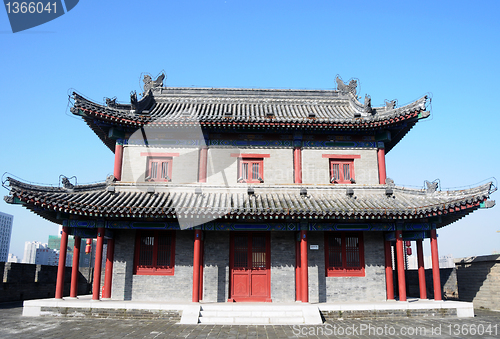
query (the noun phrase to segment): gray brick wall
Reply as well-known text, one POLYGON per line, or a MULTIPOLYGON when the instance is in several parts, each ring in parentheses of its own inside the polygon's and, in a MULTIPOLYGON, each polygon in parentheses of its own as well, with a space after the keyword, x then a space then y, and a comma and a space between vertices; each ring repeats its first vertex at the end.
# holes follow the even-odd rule
POLYGON ((230 232, 226 231, 204 231, 204 270, 203 293, 203 301, 212 302, 224 302, 228 300, 229 280, 229 254, 230 232))
MULTIPOLYGON (((112 298, 119 300, 140 300, 191 301, 192 297, 193 231, 177 231, 176 236, 175 276, 145 276, 133 275, 133 267, 135 236, 135 230, 117 232, 113 276, 112 298)), ((368 301, 385 301, 385 282, 383 240, 382 233, 364 232, 365 268, 365 277, 325 277, 324 258, 324 232, 309 232, 309 245, 319 245, 319 250, 308 250, 309 262, 309 302, 368 301)), ((204 231, 204 256, 203 301, 210 302, 226 302, 229 296, 229 258, 230 232, 204 231)), ((271 232, 271 297, 274 302, 293 302, 295 298, 295 250, 296 232, 271 232)))
POLYGON ((271 232, 271 298, 273 302, 295 302, 295 232, 271 232))
POLYGON ((364 232, 365 277, 325 277, 324 244, 324 232, 308 232, 309 236, 309 241, 307 245, 319 245, 319 250, 311 250, 309 246, 308 252, 309 268, 308 276, 309 282, 309 302, 326 302, 361 301, 386 301, 384 261, 384 254, 383 237, 381 232, 364 232))
POLYGON ((479 307, 500 310, 500 255, 488 255, 486 256, 481 256, 456 259, 455 263, 457 271, 458 291, 459 299, 465 301, 472 301, 475 307, 479 307))
POLYGON ((132 300, 157 301, 192 301, 192 295, 193 258, 194 231, 176 231, 175 259, 175 271, 173 276, 133 275, 132 286, 132 300))
POLYGON ((115 238, 115 242, 112 285, 112 299, 121 300, 131 300, 132 298, 133 268, 134 260, 135 238, 136 230, 121 230, 114 232, 115 238))

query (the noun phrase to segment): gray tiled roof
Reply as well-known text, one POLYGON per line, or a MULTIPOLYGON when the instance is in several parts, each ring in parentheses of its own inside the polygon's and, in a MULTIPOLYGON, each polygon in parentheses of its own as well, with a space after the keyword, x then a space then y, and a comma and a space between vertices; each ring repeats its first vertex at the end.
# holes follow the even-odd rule
POLYGON ((50 213, 60 212, 88 218, 109 218, 113 219, 134 218, 175 218, 177 214, 205 217, 282 219, 287 218, 303 218, 353 220, 409 220, 420 221, 430 217, 442 216, 441 226, 448 224, 479 208, 480 203, 488 200, 492 183, 465 190, 427 192, 424 190, 392 187, 392 194, 386 191, 387 185, 366 186, 358 185, 304 186, 289 186, 285 187, 264 185, 253 186, 255 194, 248 194, 246 186, 236 186, 227 188, 211 186, 202 186, 202 194, 195 194, 196 185, 156 185, 149 183, 140 184, 122 183, 75 186, 73 190, 30 185, 8 178, 11 188, 10 195, 4 199, 12 204, 17 199, 37 213, 49 219, 55 219, 50 213), (307 188, 307 195, 300 195, 301 188, 307 188), (353 190, 353 196, 346 194, 348 188, 353 190))
POLYGON ((151 92, 148 105, 142 110, 135 110, 129 105, 117 105, 109 107, 95 103, 74 92, 74 100, 73 113, 77 113, 78 109, 89 113, 98 114, 109 120, 126 125, 139 126, 145 124, 161 125, 173 123, 189 123, 193 122, 208 123, 212 122, 227 123, 292 123, 312 125, 331 124, 338 128, 369 128, 394 123, 394 119, 402 119, 409 114, 424 111, 427 100, 427 95, 412 103, 398 108, 373 107, 372 112, 368 113, 363 105, 350 93, 341 94, 337 91, 319 90, 315 91, 295 90, 268 90, 228 89, 178 88, 158 88, 151 92))
POLYGON ((192 126, 239 129, 243 128, 290 129, 352 131, 365 131, 391 129, 398 131, 386 148, 386 152, 400 140, 419 119, 430 115, 426 109, 427 95, 405 106, 386 105, 385 107, 368 107, 361 103, 354 94, 332 90, 211 89, 203 88, 177 88, 163 87, 153 89, 136 104, 116 104, 102 105, 91 101, 76 93, 73 94, 74 102, 72 109, 73 114, 80 115, 110 149, 114 151, 114 141, 108 138, 108 129, 101 123, 128 128, 139 128, 145 125, 152 126, 192 126))

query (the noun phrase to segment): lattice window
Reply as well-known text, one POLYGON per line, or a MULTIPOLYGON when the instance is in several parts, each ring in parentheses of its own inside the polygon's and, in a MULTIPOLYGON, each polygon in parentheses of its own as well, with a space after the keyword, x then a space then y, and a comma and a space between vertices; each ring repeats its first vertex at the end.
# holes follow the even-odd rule
POLYGON ((146 181, 163 181, 170 182, 172 177, 172 164, 173 162, 171 157, 148 157, 148 160, 146 174, 146 181))
POLYGON ((330 183, 348 184, 355 183, 354 172, 354 161, 350 159, 345 160, 335 159, 330 159, 330 183))
POLYGON ((238 182, 243 183, 264 183, 263 159, 259 158, 241 158, 239 161, 239 167, 238 182))
POLYGON ((364 246, 362 232, 325 232, 325 262, 326 276, 365 276, 364 267, 364 246))
POLYGON ((175 233, 168 231, 142 231, 137 234, 136 239, 135 258, 134 273, 138 275, 174 275, 175 257, 175 233))

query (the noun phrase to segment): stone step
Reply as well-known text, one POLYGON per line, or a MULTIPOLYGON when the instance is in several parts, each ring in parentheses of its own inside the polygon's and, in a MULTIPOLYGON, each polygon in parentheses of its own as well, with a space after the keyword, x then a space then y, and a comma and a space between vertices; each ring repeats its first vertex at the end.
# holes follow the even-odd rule
POLYGON ((203 311, 200 312, 200 316, 205 317, 303 317, 303 312, 299 310, 297 311, 237 311, 223 311, 217 310, 203 311))
POLYGON ((304 317, 199 317, 199 323, 206 324, 213 324, 217 325, 222 324, 234 324, 257 325, 263 325, 270 324, 281 325, 304 324, 304 317))
POLYGON ((244 324, 251 325, 274 324, 288 325, 301 324, 321 324, 322 322, 319 310, 316 306, 308 305, 277 305, 267 304, 263 305, 253 304, 227 304, 200 305, 198 315, 198 322, 205 324, 244 324))
POLYGON ((201 305, 201 310, 212 311, 216 310, 227 311, 261 311, 264 307, 266 311, 280 311, 299 310, 303 309, 301 305, 273 305, 265 304, 265 307, 258 305, 234 304, 215 304, 213 305, 201 305))

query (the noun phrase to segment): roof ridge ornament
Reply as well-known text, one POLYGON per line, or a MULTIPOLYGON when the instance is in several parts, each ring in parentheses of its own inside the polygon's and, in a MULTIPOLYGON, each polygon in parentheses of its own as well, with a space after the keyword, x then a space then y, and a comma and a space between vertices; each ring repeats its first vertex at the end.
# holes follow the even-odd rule
POLYGON ((337 75, 335 80, 337 84, 337 89, 341 94, 345 94, 350 93, 355 96, 356 96, 358 82, 354 79, 349 80, 349 84, 345 84, 339 75, 337 75))
POLYGON ((364 106, 364 111, 367 113, 371 113, 373 112, 371 104, 371 97, 367 94, 365 95, 364 106))
POLYGON ((437 179, 432 182, 425 180, 426 187, 426 193, 433 194, 431 193, 435 193, 438 188, 438 179, 437 179))
POLYGON ((105 182, 106 186, 108 186, 112 184, 116 181, 117 181, 114 175, 110 175, 106 178, 105 182))
POLYGON ((142 95, 145 96, 151 89, 155 88, 159 88, 163 87, 163 81, 166 77, 166 75, 162 72, 157 78, 157 79, 153 81, 150 75, 145 74, 143 79, 144 85, 144 91, 142 95))
POLYGON ((397 103, 397 99, 393 99, 395 100, 390 100, 392 101, 385 100, 385 105, 386 111, 389 110, 391 110, 395 108, 397 103))
POLYGON ((107 97, 105 98, 106 106, 111 108, 115 108, 117 107, 116 102, 117 98, 116 96, 112 98, 107 98, 107 97))
POLYGON ((74 188, 77 184, 77 180, 76 176, 73 176, 69 178, 63 175, 60 175, 60 179, 62 184, 65 189, 69 191, 73 191, 74 188), (72 184, 69 179, 71 179, 74 178, 75 180, 75 184, 72 184))

